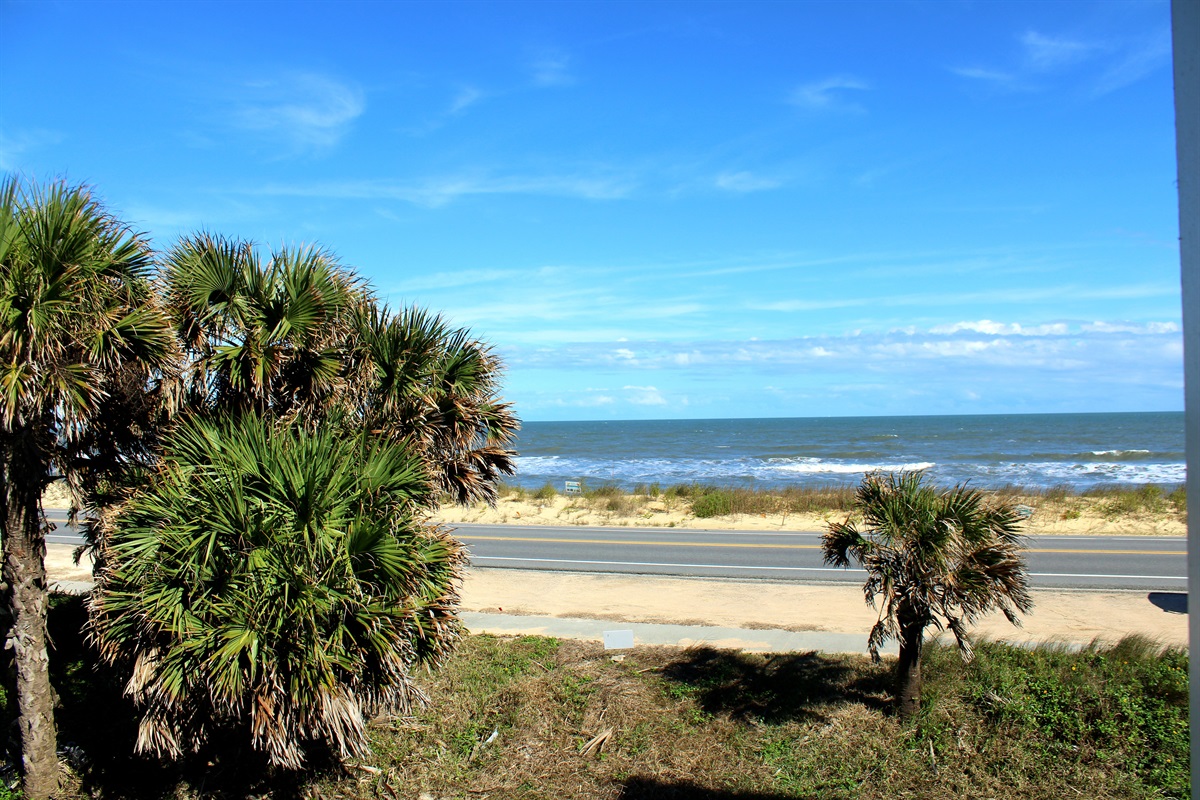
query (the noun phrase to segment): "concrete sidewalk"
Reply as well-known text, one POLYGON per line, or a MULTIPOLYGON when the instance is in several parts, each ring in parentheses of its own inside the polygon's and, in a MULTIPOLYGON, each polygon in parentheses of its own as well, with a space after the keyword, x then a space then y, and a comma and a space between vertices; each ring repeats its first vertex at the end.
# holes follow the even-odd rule
MULTIPOLYGON (((867 635, 808 631, 794 631, 651 623, 635 623, 606 620, 536 616, 525 616, 470 612, 462 612, 460 616, 470 632, 500 635, 532 635, 584 640, 603 641, 604 631, 632 631, 635 645, 669 645, 685 647, 705 646, 723 649, 736 649, 748 652, 794 652, 867 653, 867 635)), ((896 654, 895 645, 882 649, 884 653, 896 654)))

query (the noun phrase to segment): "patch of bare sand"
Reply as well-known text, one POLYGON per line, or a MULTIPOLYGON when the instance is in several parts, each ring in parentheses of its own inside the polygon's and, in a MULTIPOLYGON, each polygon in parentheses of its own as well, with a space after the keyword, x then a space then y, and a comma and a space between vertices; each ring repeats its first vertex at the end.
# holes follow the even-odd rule
POLYGON ((50 579, 56 581, 86 582, 90 583, 92 579, 92 559, 85 555, 77 565, 74 559, 75 547, 71 545, 51 543, 47 545, 45 561, 47 574, 50 579))
MULTIPOLYGON (((866 634, 877 616, 865 603, 861 589, 855 585, 806 585, 780 582, 582 574, 483 568, 470 568, 462 589, 462 610, 521 616, 527 615, 738 628, 866 634)), ((991 616, 975 629, 977 634, 1013 642, 1058 641, 1084 644, 1097 638, 1112 641, 1136 632, 1170 645, 1187 645, 1187 614, 1154 605, 1147 593, 1034 591, 1035 609, 1020 628, 1014 628, 1000 615, 991 616)), ((74 564, 74 546, 49 543, 46 558, 48 577, 55 581, 91 582, 91 562, 86 557, 81 564, 74 564)), ((1185 601, 1181 595, 1167 597, 1161 604, 1171 608, 1185 601)), ((518 624, 507 633, 525 632, 518 624)))
MULTIPOLYGON (((462 610, 495 613, 729 627, 866 634, 877 618, 857 585, 803 585, 779 582, 575 574, 501 569, 471 568, 462 591, 462 610)), ((1000 613, 987 618, 976 629, 975 634, 1017 643, 1053 641, 1084 643, 1097 639, 1115 641, 1128 634, 1142 634, 1165 644, 1187 646, 1187 615, 1155 606, 1147 593, 1121 592, 1072 592, 1041 590, 1034 592, 1035 608, 1019 628, 1011 626, 1000 613)))
MULTIPOLYGON (((592 499, 560 496, 544 501, 510 495, 499 500, 494 508, 481 503, 472 507, 444 506, 435 516, 436 521, 450 524, 464 522, 468 523, 648 527, 765 531, 791 530, 825 531, 831 521, 841 521, 846 515, 841 512, 780 514, 740 514, 708 518, 695 518, 688 501, 681 499, 666 500, 636 497, 592 499)), ((1031 535, 1186 535, 1186 524, 1181 515, 1171 512, 1114 515, 1107 513, 1103 498, 1071 497, 1064 500, 1044 500, 1040 498, 1017 498, 1034 510, 1024 527, 1024 532, 1031 535)))

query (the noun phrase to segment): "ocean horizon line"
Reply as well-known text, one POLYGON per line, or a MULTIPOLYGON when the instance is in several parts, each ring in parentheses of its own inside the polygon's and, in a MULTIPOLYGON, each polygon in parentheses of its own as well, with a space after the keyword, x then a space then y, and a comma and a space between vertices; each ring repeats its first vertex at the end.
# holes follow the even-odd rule
POLYGON ((512 479, 528 488, 569 479, 629 487, 641 483, 725 483, 780 487, 850 481, 875 470, 923 469, 940 484, 972 480, 978 485, 1073 486, 1080 489, 1103 484, 1180 484, 1186 476, 1183 411, 1005 414, 611 420, 531 421, 522 427, 515 441, 517 474, 512 479))
POLYGON ((788 416, 740 416, 706 417, 623 418, 559 419, 533 419, 521 418, 522 423, 553 424, 587 423, 648 423, 749 421, 824 420, 936 419, 973 418, 1097 416, 1185 414, 1185 409, 1169 410, 1109 411, 1002 412, 939 414, 879 414, 788 416))

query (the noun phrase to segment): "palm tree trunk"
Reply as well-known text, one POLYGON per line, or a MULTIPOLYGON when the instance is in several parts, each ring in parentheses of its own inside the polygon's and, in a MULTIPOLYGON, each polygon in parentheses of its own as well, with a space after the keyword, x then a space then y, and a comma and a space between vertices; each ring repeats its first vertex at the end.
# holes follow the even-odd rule
POLYGON ((22 747, 23 789, 28 800, 44 800, 58 789, 57 737, 54 717, 55 695, 50 682, 46 627, 48 599, 45 566, 45 542, 40 511, 40 498, 34 486, 24 485, 16 469, 4 476, 10 481, 5 487, 4 554, 3 577, 9 589, 9 607, 12 616, 7 645, 12 648, 17 674, 16 686, 22 747))
POLYGON ((917 622, 906 623, 901 621, 899 655, 896 672, 895 693, 895 707, 900 720, 909 720, 920 711, 922 688, 921 657, 922 653, 924 625, 917 622))

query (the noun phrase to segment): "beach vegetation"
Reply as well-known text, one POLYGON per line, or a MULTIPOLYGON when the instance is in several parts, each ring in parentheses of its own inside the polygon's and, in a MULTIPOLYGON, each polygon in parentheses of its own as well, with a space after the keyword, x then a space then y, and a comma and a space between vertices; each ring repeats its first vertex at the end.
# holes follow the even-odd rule
POLYGON ((1143 514, 1157 514, 1176 504, 1169 502, 1167 492, 1158 485, 1149 484, 1137 487, 1104 487, 1093 491, 1092 496, 1102 498, 1102 510, 1105 515, 1111 517, 1118 517, 1143 514))
POLYGON ((152 255, 147 241, 107 212, 86 187, 56 183, 45 187, 23 186, 11 177, 0 183, 0 442, 0 516, 3 520, 4 585, 7 601, 3 626, 16 669, 15 687, 24 794, 33 800, 50 796, 59 784, 54 693, 50 682, 46 632, 45 528, 40 497, 47 486, 61 475, 77 496, 106 482, 116 470, 139 463, 146 454, 163 401, 163 377, 171 374, 177 352, 168 323, 151 287, 152 255))
POLYGON ((1183 515, 1186 522, 1187 500, 1186 487, 1180 486, 1173 489, 1168 493, 1167 498, 1175 513, 1183 515))
POLYGON ((869 605, 880 610, 879 619, 868 635, 868 647, 873 658, 878 659, 880 647, 889 640, 898 640, 899 652, 895 673, 894 705, 901 719, 911 719, 920 712, 922 695, 922 656, 926 628, 951 631, 965 662, 974 656, 967 629, 988 613, 999 609, 1012 624, 1019 624, 1017 613, 1027 613, 1033 608, 1023 554, 1026 545, 1019 531, 1021 519, 1012 503, 988 498, 981 492, 962 485, 944 491, 927 484, 923 472, 868 473, 857 490, 855 507, 862 521, 833 522, 822 540, 825 562, 843 568, 855 562, 869 573, 863 589, 869 605))
POLYGON ((182 239, 163 259, 164 294, 178 338, 185 349, 184 394, 190 412, 206 414, 255 412, 268 418, 294 421, 312 429, 334 416, 393 441, 406 441, 421 453, 436 489, 458 503, 495 502, 498 481, 515 470, 509 446, 519 424, 510 406, 499 398, 501 364, 489 346, 464 329, 451 327, 441 316, 413 307, 393 311, 379 303, 366 284, 329 252, 318 248, 282 248, 265 255, 248 242, 203 233, 182 239))
POLYGON ((699 495, 692 502, 692 514, 698 518, 709 518, 727 515, 733 513, 733 499, 730 493, 719 490, 714 490, 699 495))
POLYGON ((52 482, 68 483, 74 509, 88 508, 87 531, 100 567, 93 636, 143 714, 143 751, 167 754, 200 746, 239 713, 255 720, 250 740, 274 763, 294 767, 311 746, 324 745, 338 757, 362 752, 361 721, 366 713, 416 699, 408 668, 437 660, 455 636, 453 581, 462 565, 455 542, 423 520, 443 497, 457 503, 494 502, 500 476, 512 473, 516 416, 499 397, 501 364, 487 343, 421 309, 383 307, 363 281, 320 248, 284 248, 265 255, 247 242, 204 234, 187 237, 157 260, 147 240, 105 210, 87 188, 57 183, 41 189, 8 178, 0 184, 0 496, 7 606, 0 618, 16 673, 8 695, 16 708, 25 796, 39 799, 55 792, 59 760, 48 648, 43 493, 52 482), (224 458, 261 456, 277 454, 275 475, 237 473, 224 458), (403 464, 416 488, 403 496, 383 487, 394 463, 403 464), (175 501, 174 529, 150 517, 150 507, 164 512, 175 501), (187 493, 210 478, 211 507, 187 493), (298 536, 315 547, 309 559, 296 554, 298 536), (357 490, 332 478, 358 470, 357 490), (346 489, 339 500, 311 483, 329 478, 327 490, 346 489), (295 612, 311 622, 286 628, 295 612), (312 464, 298 462, 299 450, 313 455, 312 464), (298 497, 325 504, 299 508, 298 497))
MULTIPOLYGON (((767 486, 687 483, 655 488, 657 484, 636 484, 629 490, 614 484, 601 485, 599 493, 586 485, 582 496, 569 498, 576 512, 596 511, 611 516, 627 515, 637 517, 659 514, 693 512, 693 506, 702 496, 719 492, 729 498, 729 504, 708 501, 702 505, 702 513, 718 512, 717 517, 760 517, 780 526, 823 524, 840 515, 853 515, 857 486, 844 484, 800 486, 767 486)), ((1150 526, 1135 528, 1133 532, 1161 532, 1161 527, 1186 524, 1186 492, 1183 486, 1105 485, 1082 489, 1066 486, 1037 487, 1012 484, 995 489, 981 488, 986 497, 1028 506, 1033 512, 1033 526, 1054 521, 1082 520, 1100 526, 1120 521, 1152 522, 1150 526)), ((502 486, 499 493, 506 498, 547 502, 556 485, 547 483, 536 491, 519 485, 502 486)), ((452 503, 452 498, 446 495, 442 504, 452 503)))
POLYGON ((552 483, 547 482, 534 493, 534 499, 543 502, 552 501, 558 497, 558 492, 552 483))
POLYGON ((406 714, 379 717, 366 728, 372 752, 341 769, 312 766, 306 772, 272 775, 261 770, 234 739, 216 741, 197 757, 162 763, 131 756, 138 729, 112 675, 83 643, 81 598, 60 598, 51 611, 64 736, 73 741, 62 798, 291 795, 353 798, 478 796, 566 800, 604 796, 815 797, 855 800, 953 795, 1011 800, 1031 797, 1188 798, 1187 651, 1161 648, 1139 638, 1081 648, 1019 647, 985 640, 976 644, 979 657, 967 665, 953 646, 931 641, 926 650, 928 676, 922 713, 909 722, 884 712, 892 670, 863 656, 813 653, 756 654, 708 648, 635 647, 618 662, 597 643, 533 637, 466 636, 438 670, 421 678, 431 702, 406 714))
POLYGON ((221 422, 189 420, 166 437, 162 464, 148 485, 121 509, 108 533, 101 590, 91 595, 89 634, 104 663, 129 676, 125 689, 139 716, 136 751, 170 759, 209 748, 214 740, 237 741, 265 755, 271 766, 299 770, 310 751, 323 749, 341 760, 368 752, 367 721, 381 712, 405 713, 423 697, 413 678, 414 668, 442 661, 459 634, 455 580, 465 557, 460 545, 441 528, 420 522, 434 490, 420 454, 400 443, 334 424, 311 433, 298 425, 268 425, 253 411, 221 422))

